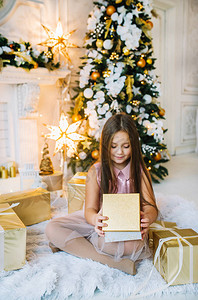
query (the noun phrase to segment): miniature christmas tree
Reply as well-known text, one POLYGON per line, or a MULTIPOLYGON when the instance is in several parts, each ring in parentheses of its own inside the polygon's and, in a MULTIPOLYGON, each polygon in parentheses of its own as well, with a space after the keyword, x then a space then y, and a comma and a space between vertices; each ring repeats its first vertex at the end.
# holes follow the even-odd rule
POLYGON ((160 105, 158 99, 160 95, 160 84, 154 71, 155 58, 152 57, 153 52, 152 43, 150 32, 153 26, 151 19, 152 15, 152 9, 148 0, 137 1, 137 0, 111 0, 107 1, 100 1, 94 2, 94 8, 88 19, 88 24, 85 45, 87 49, 80 68, 80 77, 79 86, 74 90, 78 93, 74 98, 74 106, 71 110, 73 123, 82 119, 82 125, 79 133, 86 135, 90 138, 84 142, 79 143, 77 151, 71 155, 69 164, 74 172, 80 167, 84 171, 88 169, 90 165, 98 159, 99 153, 99 141, 101 132, 104 124, 109 117, 114 114, 120 112, 124 112, 131 115, 136 124, 139 133, 144 160, 153 180, 157 182, 169 173, 167 169, 160 165, 169 159, 164 141, 164 134, 166 131, 163 127, 163 122, 165 111, 160 105))
POLYGON ((42 153, 42 157, 40 165, 40 170, 39 175, 48 175, 53 174, 54 171, 53 168, 52 162, 49 156, 48 144, 45 141, 44 147, 42 153))

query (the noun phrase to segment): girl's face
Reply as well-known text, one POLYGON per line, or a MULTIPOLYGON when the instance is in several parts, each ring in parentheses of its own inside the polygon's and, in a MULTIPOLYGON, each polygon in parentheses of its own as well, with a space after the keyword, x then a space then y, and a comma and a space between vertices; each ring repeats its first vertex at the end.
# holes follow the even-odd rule
POLYGON ((110 153, 111 159, 113 163, 114 166, 119 169, 123 169, 127 164, 127 160, 131 157, 132 151, 129 138, 128 133, 127 133, 123 131, 120 131, 116 132, 112 140, 111 148, 110 153))

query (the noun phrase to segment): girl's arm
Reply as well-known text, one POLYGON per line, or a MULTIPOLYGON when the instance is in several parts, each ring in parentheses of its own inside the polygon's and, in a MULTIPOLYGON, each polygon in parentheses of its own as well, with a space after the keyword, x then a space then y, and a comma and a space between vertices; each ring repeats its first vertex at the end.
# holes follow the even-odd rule
POLYGON ((157 219, 158 213, 157 206, 156 208, 155 198, 152 187, 150 184, 148 179, 145 173, 142 172, 142 190, 143 198, 149 203, 147 204, 143 204, 143 210, 141 213, 141 225, 142 229, 141 234, 142 232, 142 238, 144 238, 146 234, 147 234, 149 230, 149 226, 157 219))
POLYGON ((86 179, 85 200, 85 218, 88 223, 94 226, 95 226, 95 230, 100 236, 104 236, 104 231, 103 233, 102 227, 108 226, 106 225, 108 224, 102 222, 104 221, 102 220, 107 220, 108 218, 103 216, 99 214, 100 206, 100 188, 97 182, 97 175, 96 170, 94 166, 92 166, 89 170, 86 179))

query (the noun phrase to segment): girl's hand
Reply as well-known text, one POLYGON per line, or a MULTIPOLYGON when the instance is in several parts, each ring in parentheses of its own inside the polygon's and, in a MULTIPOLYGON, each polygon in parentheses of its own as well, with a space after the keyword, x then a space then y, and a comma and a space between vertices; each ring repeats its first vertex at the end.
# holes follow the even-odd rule
POLYGON ((104 228, 102 227, 107 227, 108 225, 107 223, 103 223, 104 220, 108 220, 108 217, 106 216, 102 216, 102 215, 98 213, 97 215, 96 213, 95 222, 95 230, 98 234, 100 236, 105 236, 105 234, 102 229, 104 228))
POLYGON ((142 241, 148 233, 149 229, 150 221, 148 215, 143 212, 143 211, 140 212, 141 220, 141 227, 142 241))

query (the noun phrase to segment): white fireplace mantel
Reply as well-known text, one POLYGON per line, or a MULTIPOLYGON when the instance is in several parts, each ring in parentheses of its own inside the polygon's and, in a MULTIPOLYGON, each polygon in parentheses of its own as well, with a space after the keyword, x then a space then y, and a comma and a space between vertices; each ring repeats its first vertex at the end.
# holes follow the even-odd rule
MULTIPOLYGON (((41 87, 46 94, 49 86, 51 86, 50 90, 53 94, 54 90, 61 88, 61 82, 57 86, 56 82, 60 79, 63 79, 70 75, 71 71, 65 67, 57 70, 49 71, 45 68, 39 68, 28 71, 21 68, 17 68, 12 66, 4 67, 0 73, 0 164, 9 161, 15 161, 18 167, 22 167, 26 163, 33 163, 35 167, 38 167, 39 147, 39 140, 38 121, 40 117, 39 104, 44 100, 41 97, 41 87)), ((54 108, 52 105, 52 111, 54 108)))
POLYGON ((41 68, 33 69, 29 71, 27 69, 27 71, 21 68, 17 68, 13 66, 6 66, 8 67, 4 67, 0 73, 0 84, 16 84, 29 83, 33 83, 41 85, 54 85, 58 79, 64 78, 68 75, 70 74, 70 70, 66 68, 59 69, 51 71, 49 71, 45 68, 41 68))

